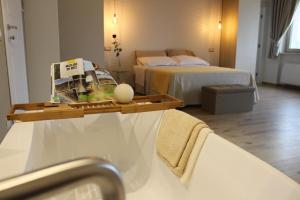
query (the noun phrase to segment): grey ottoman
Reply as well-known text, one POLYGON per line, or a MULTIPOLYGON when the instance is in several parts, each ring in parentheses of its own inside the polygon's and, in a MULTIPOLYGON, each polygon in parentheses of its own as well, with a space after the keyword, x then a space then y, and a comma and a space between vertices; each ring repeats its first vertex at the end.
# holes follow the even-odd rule
POLYGON ((208 86, 202 87, 202 93, 201 91, 202 99, 202 106, 203 110, 207 111, 214 114, 232 113, 243 112, 247 112, 253 110, 254 98, 254 92, 255 88, 247 86, 241 85, 219 85, 217 86, 208 86))

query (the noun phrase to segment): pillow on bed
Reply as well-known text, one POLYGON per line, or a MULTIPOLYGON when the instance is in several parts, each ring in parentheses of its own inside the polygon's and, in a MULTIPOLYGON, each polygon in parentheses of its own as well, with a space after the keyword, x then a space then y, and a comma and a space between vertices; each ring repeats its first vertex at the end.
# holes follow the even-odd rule
POLYGON ((177 62, 173 59, 169 57, 165 56, 159 56, 155 57, 141 57, 137 58, 137 63, 139 63, 145 66, 172 66, 177 65, 177 62))
POLYGON ((192 56, 182 55, 178 55, 180 56, 175 56, 171 57, 177 62, 177 65, 184 66, 196 65, 209 66, 210 64, 206 61, 198 57, 192 56))
POLYGON ((195 53, 194 55, 193 51, 182 49, 167 49, 166 52, 167 52, 167 56, 171 57, 175 56, 184 55, 191 56, 195 56, 195 53))

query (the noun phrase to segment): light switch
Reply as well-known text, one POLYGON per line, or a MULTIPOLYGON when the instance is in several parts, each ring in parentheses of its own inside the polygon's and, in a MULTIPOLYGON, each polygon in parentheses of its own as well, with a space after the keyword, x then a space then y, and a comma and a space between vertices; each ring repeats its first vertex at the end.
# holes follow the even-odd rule
POLYGON ((209 48, 209 50, 207 51, 211 52, 215 52, 215 49, 213 48, 209 48))
POLYGON ((111 47, 109 47, 105 46, 104 49, 104 51, 111 51, 111 47))

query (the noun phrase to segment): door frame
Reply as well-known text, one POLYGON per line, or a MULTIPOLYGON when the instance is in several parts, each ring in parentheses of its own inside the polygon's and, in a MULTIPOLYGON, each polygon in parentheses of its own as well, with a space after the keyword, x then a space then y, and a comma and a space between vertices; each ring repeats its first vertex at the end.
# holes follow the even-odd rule
POLYGON ((264 67, 265 63, 265 59, 267 56, 267 52, 268 30, 268 14, 270 7, 271 9, 271 4, 267 1, 262 1, 261 4, 260 18, 260 22, 258 44, 257 58, 256 71, 256 80, 258 83, 262 83, 264 78, 264 72, 265 68, 264 67))
POLYGON ((22 81, 22 84, 25 85, 26 90, 25 90, 23 94, 24 94, 21 98, 17 95, 19 88, 18 90, 18 85, 20 85, 20 83, 16 80, 18 80, 15 76, 18 72, 19 68, 18 68, 12 64, 9 64, 13 62, 9 60, 9 54, 8 50, 7 45, 9 41, 8 35, 9 35, 7 28, 7 24, 6 13, 8 13, 9 12, 5 6, 6 5, 3 1, 8 1, 10 0, 1 0, 2 9, 3 25, 3 33, 5 42, 6 58, 7 67, 9 82, 10 94, 11 104, 22 103, 28 103, 29 101, 29 89, 27 71, 26 53, 25 46, 24 28, 23 9, 23 1, 21 0, 17 0, 20 2, 21 8, 21 15, 22 19, 20 23, 20 27, 18 27, 19 31, 21 31, 21 34, 23 38, 22 44, 23 42, 23 48, 18 49, 21 50, 24 54, 24 64, 25 72, 24 76, 25 76, 24 81, 22 81))

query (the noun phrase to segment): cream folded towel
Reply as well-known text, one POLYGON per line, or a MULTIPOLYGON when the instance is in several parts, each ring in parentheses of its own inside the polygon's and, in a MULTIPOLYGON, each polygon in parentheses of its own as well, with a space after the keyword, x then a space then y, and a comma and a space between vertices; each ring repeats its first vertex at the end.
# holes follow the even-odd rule
POLYGON ((185 113, 177 110, 167 110, 164 114, 159 132, 156 143, 157 153, 172 171, 175 174, 180 177, 184 174, 190 156, 196 142, 199 138, 202 142, 196 144, 202 146, 208 134, 199 134, 203 128, 209 128, 204 122, 185 113))

